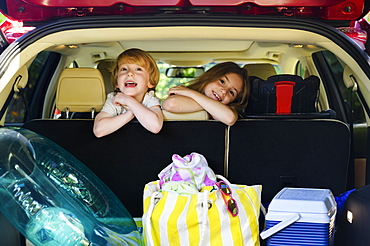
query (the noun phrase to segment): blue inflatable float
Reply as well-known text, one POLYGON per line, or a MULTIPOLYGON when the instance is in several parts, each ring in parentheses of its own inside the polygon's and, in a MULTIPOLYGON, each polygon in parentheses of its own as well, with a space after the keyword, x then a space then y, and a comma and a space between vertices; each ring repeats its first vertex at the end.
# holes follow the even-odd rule
POLYGON ((0 209, 13 225, 30 241, 37 246, 50 246, 125 245, 130 246, 141 245, 141 236, 132 217, 124 206, 108 187, 94 174, 85 166, 68 152, 53 142, 35 133, 25 129, 0 128, 0 209))

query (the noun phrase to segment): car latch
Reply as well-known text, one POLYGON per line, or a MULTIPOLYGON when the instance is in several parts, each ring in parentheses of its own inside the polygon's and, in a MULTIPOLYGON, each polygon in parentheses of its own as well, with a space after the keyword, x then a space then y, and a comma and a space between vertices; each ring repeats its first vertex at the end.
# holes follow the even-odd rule
POLYGON ((75 13, 75 17, 83 17, 87 15, 87 13, 92 13, 94 8, 92 7, 80 8, 72 7, 70 8, 66 8, 68 12, 73 12, 75 13))

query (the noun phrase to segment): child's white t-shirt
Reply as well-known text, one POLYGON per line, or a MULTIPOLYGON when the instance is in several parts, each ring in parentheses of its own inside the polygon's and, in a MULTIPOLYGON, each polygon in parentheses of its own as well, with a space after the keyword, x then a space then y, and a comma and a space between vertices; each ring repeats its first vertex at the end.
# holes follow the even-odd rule
MULTIPOLYGON (((126 110, 123 106, 119 105, 115 105, 113 102, 113 97, 117 94, 114 92, 112 92, 107 95, 107 97, 106 101, 101 111, 107 112, 109 114, 113 116, 115 116, 126 112, 126 110)), ((142 104, 147 108, 149 108, 155 106, 160 105, 160 101, 159 100, 155 95, 154 91, 150 91, 145 94, 143 101, 140 103, 142 104)))

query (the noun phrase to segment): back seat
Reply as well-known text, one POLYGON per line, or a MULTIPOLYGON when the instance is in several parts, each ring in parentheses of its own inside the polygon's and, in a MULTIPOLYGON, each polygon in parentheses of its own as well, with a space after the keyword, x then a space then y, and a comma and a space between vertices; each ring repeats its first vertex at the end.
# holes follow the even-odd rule
POLYGON ((229 180, 234 183, 253 184, 263 184, 262 203, 268 203, 279 190, 284 187, 296 187, 329 188, 336 197, 346 190, 347 171, 349 166, 350 150, 350 134, 349 127, 341 121, 330 119, 248 119, 239 121, 229 129, 229 141, 227 171, 229 180))
POLYGON ((1 237, 1 241, 0 245, 12 246, 17 245, 21 245, 23 246, 25 241, 24 236, 20 234, 16 228, 10 222, 1 211, 0 213, 0 225, 1 237))
MULTIPOLYGON (((172 162, 172 154, 178 154, 182 156, 196 152, 204 155, 214 172, 226 176, 232 183, 251 184, 263 184, 262 198, 264 203, 269 202, 276 193, 284 186, 315 187, 330 188, 336 196, 346 190, 347 171, 350 152, 350 132, 348 127, 341 121, 330 119, 321 119, 303 118, 293 119, 288 116, 282 118, 241 119, 234 126, 229 127, 220 122, 212 120, 183 120, 172 121, 168 119, 164 122, 162 130, 157 134, 153 134, 142 127, 140 123, 134 120, 115 132, 102 138, 96 138, 93 133, 93 119, 60 119, 56 120, 46 119, 35 120, 25 123, 23 127, 45 136, 67 150, 100 177, 117 196, 127 208, 134 217, 140 217, 142 213, 142 197, 144 185, 149 182, 158 179, 158 173, 172 162)), ((103 82, 99 81, 99 86, 104 89, 103 82)), ((85 106, 86 102, 78 102, 85 106)), ((104 104, 103 99, 99 103, 104 104)))
POLYGON ((70 120, 36 120, 25 123, 23 127, 40 134, 53 141, 68 151, 99 176, 118 197, 134 217, 142 217, 142 197, 144 185, 149 182, 158 179, 157 174, 171 162, 173 153, 183 156, 195 152, 203 154, 206 158, 210 167, 218 174, 224 175, 225 139, 225 125, 215 121, 166 121, 159 134, 153 134, 136 122, 131 122, 112 134, 101 138, 96 138, 93 133, 93 120, 82 120, 72 119, 70 120))
POLYGON ((137 122, 131 122, 112 134, 99 139, 93 135, 93 120, 47 120, 33 120, 24 124, 24 128, 31 130, 44 136, 55 142, 75 156, 102 179, 118 197, 134 217, 140 217, 142 213, 142 194, 144 185, 150 181, 158 179, 157 174, 171 162, 173 153, 183 156, 195 152, 202 153, 215 173, 225 175, 232 183, 251 184, 263 184, 262 198, 264 203, 269 202, 272 198, 283 186, 316 187, 330 188, 336 196, 346 191, 347 170, 349 159, 349 129, 345 124, 337 120, 325 119, 305 119, 287 120, 253 119, 239 120, 233 127, 227 127, 222 123, 214 121, 165 121, 161 133, 153 134, 146 130, 137 122))

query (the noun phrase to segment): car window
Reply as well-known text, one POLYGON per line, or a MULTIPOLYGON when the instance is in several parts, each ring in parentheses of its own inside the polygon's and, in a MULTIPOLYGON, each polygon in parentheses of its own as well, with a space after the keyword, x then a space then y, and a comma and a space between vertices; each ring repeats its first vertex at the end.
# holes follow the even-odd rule
MULTIPOLYGON (((32 118, 29 108, 36 108, 31 104, 40 104, 44 99, 44 94, 38 89, 43 87, 40 85, 44 83, 38 83, 38 81, 43 80, 48 82, 49 84, 50 78, 45 77, 46 67, 51 67, 50 59, 55 60, 57 53, 48 51, 43 51, 38 54, 31 64, 28 69, 29 77, 28 82, 25 88, 19 92, 16 92, 10 102, 6 115, 5 124, 10 125, 15 125, 20 124, 24 122, 28 119, 32 118), (34 97, 36 94, 38 98, 34 97)), ((32 112, 34 117, 38 117, 38 112, 32 112)))
POLYGON ((302 77, 302 78, 309 77, 305 75, 308 73, 306 72, 308 72, 306 67, 304 67, 302 63, 299 61, 296 66, 295 70, 295 74, 302 77))
MULTIPOLYGON (((168 90, 173 87, 175 86, 182 85, 187 86, 192 79, 193 78, 170 78, 166 76, 166 69, 170 67, 171 67, 171 65, 164 63, 158 63, 157 65, 159 69, 160 73, 160 79, 158 84, 156 87, 156 95, 159 99, 163 100, 164 99, 168 96, 168 90)), ((215 65, 215 63, 211 63, 209 64, 204 65, 205 71, 215 65)))
POLYGON ((160 73, 160 79, 158 84, 156 87, 156 96, 160 99, 164 99, 166 98, 168 94, 168 90, 173 87, 178 85, 182 85, 186 86, 190 83, 187 83, 192 79, 188 78, 170 78, 166 76, 166 69, 170 67, 170 65, 165 63, 157 63, 160 73))
POLYGON ((48 53, 49 52, 41 52, 36 57, 31 65, 28 70, 29 72, 29 80, 26 86, 22 92, 16 92, 13 97, 9 105, 8 110, 6 116, 6 123, 20 123, 24 122, 24 119, 27 112, 26 107, 28 102, 32 96, 33 92, 34 92, 35 84, 43 66, 45 63, 48 53))
POLYGON ((352 93, 352 88, 347 88, 344 83, 343 79, 344 63, 332 53, 329 51, 322 51, 323 58, 325 59, 331 69, 333 76, 337 83, 339 91, 344 101, 351 107, 353 123, 362 123, 366 122, 365 113, 360 100, 357 93, 352 93))
MULTIPOLYGON (((346 103, 351 114, 350 116, 353 124, 353 140, 354 150, 353 155, 356 159, 355 162, 356 168, 360 168, 357 170, 361 170, 364 164, 363 165, 361 161, 357 162, 356 160, 359 158, 365 158, 367 154, 366 144, 367 140, 367 128, 365 111, 363 107, 358 93, 352 92, 352 88, 347 88, 344 83, 343 79, 343 75, 345 64, 343 61, 338 58, 332 53, 328 51, 322 51, 322 56, 326 61, 331 69, 332 74, 336 82, 342 100, 346 103)), ((364 184, 360 182, 362 186, 364 184)), ((364 171, 359 171, 360 173, 364 171)))

